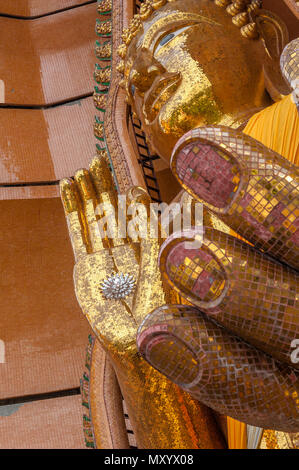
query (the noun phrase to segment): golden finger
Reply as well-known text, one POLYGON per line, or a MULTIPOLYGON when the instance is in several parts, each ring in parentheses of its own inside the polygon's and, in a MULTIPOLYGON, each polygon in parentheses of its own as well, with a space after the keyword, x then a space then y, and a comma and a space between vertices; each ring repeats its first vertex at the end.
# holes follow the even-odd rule
POLYGON ((85 169, 79 169, 76 173, 74 178, 77 184, 77 187, 80 194, 83 205, 84 214, 87 222, 88 238, 90 243, 90 247, 92 252, 96 252, 101 250, 104 248, 102 239, 95 213, 97 204, 97 200, 95 191, 89 172, 85 169))
POLYGON ((153 211, 151 205, 151 200, 147 192, 142 187, 132 187, 127 193, 127 203, 131 206, 131 210, 135 217, 129 222, 135 225, 135 238, 140 241, 140 258, 139 260, 140 274, 139 282, 136 289, 134 304, 134 312, 135 318, 138 324, 144 319, 150 309, 153 309, 165 301, 164 293, 162 288, 161 277, 160 273, 157 269, 158 258, 160 245, 158 233, 151 233, 151 223, 157 222, 156 228, 159 230, 157 216, 153 211), (136 217, 134 205, 142 204, 143 208, 138 207, 136 217), (136 230, 136 224, 138 227, 138 233, 136 230), (147 232, 143 234, 143 228, 147 232))
POLYGON ((111 247, 116 246, 123 245, 125 241, 120 235, 117 230, 118 212, 118 196, 112 174, 110 170, 108 160, 104 157, 95 157, 92 161, 90 167, 90 174, 96 193, 97 200, 99 204, 96 213, 98 216, 102 216, 102 221, 106 220, 109 227, 106 226, 106 230, 109 229, 106 237, 106 241, 111 247))
POLYGON ((129 225, 131 225, 133 235, 135 234, 135 241, 139 241, 150 238, 154 238, 160 241, 161 233, 161 227, 156 213, 153 208, 151 198, 144 188, 135 186, 129 189, 126 194, 127 210, 130 220, 129 225))
POLYGON ((76 188, 74 181, 68 178, 60 180, 60 193, 64 208, 70 237, 76 262, 81 257, 87 254, 88 241, 86 237, 86 233, 82 216, 82 208, 79 195, 76 188))

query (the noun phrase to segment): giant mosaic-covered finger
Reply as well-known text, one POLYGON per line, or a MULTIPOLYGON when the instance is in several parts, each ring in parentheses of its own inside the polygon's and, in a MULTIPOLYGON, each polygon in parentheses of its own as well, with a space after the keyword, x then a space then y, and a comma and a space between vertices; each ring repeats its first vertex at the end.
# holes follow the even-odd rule
POLYGON ((221 413, 251 425, 288 432, 297 432, 299 427, 299 405, 298 394, 299 388, 298 373, 293 369, 278 362, 266 354, 247 344, 212 321, 196 308, 180 305, 165 305, 153 311, 140 326, 137 338, 139 352, 151 365, 202 403, 221 413))
POLYGON ((299 185, 299 175, 298 168, 283 157, 272 151, 254 139, 239 131, 221 126, 195 129, 185 134, 178 142, 173 151, 171 165, 173 173, 184 188, 204 204, 236 232, 258 248, 295 268, 299 267, 299 185))
POLYGON ((280 62, 281 70, 284 77, 289 84, 292 90, 293 90, 292 97, 293 100, 297 106, 298 111, 299 109, 299 38, 297 38, 288 43, 284 49, 282 55, 281 53, 280 62))
POLYGON ((82 204, 75 182, 68 178, 60 180, 60 193, 64 208, 70 237, 75 258, 77 260, 81 257, 87 254, 89 245, 89 239, 87 233, 86 222, 83 215, 83 209, 82 204))
POLYGON ((230 331, 277 359, 298 368, 299 365, 292 362, 292 342, 299 337, 298 274, 290 268, 261 253, 248 244, 232 236, 206 226, 204 236, 200 240, 195 230, 185 231, 178 237, 175 233, 167 239, 161 248, 159 262, 162 274, 168 283, 186 299, 230 331))

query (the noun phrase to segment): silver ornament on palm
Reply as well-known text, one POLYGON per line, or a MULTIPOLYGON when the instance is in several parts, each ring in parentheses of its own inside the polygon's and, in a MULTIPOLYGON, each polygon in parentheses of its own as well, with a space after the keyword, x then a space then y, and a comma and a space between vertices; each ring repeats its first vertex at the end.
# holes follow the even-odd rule
POLYGON ((110 276, 102 282, 100 287, 103 295, 105 298, 111 300, 111 299, 118 300, 126 298, 131 293, 135 286, 136 281, 131 274, 117 273, 110 276))

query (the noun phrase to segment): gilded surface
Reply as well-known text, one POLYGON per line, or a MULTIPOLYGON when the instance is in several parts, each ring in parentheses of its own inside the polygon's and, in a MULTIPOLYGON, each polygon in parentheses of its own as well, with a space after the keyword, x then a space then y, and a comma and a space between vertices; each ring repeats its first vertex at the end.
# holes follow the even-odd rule
POLYGON ((112 54, 112 51, 110 42, 105 44, 97 44, 95 50, 97 58, 102 59, 110 59, 112 54))
POLYGON ((160 371, 201 402, 224 414, 246 423, 256 426, 295 433, 298 429, 298 377, 292 368, 277 363, 268 355, 250 345, 212 321, 213 315, 206 316, 194 307, 179 305, 166 305, 157 309, 145 319, 139 330, 138 341, 139 349, 143 356, 160 371))
POLYGON ((110 20, 103 21, 97 20, 96 25, 96 32, 100 37, 103 36, 110 36, 112 31, 112 24, 110 20))
MULTIPOLYGON (((78 301, 90 324, 112 362, 126 403, 139 448, 218 448, 224 446, 210 410, 197 403, 144 361, 137 352, 136 337, 138 327, 149 311, 161 305, 165 300, 159 271, 157 269, 157 261, 159 250, 158 240, 143 240, 134 242, 116 238, 112 240, 107 238, 101 239, 97 233, 97 218, 95 208, 98 203, 106 201, 115 204, 117 193, 105 158, 95 158, 89 170, 79 170, 73 180, 61 180, 61 191, 76 261, 74 273, 75 289, 78 301), (127 298, 119 300, 106 300, 101 293, 101 282, 115 272, 132 275, 137 281, 136 289, 127 298)), ((128 195, 133 201, 148 201, 148 197, 143 190, 137 188, 128 195)))
POLYGON ((271 430, 264 430, 260 445, 260 449, 272 449, 270 450, 279 449, 299 449, 299 433, 291 433, 287 434, 282 432, 271 430))
MULTIPOLYGON (((224 124, 232 128, 240 126, 258 110, 271 103, 267 90, 273 99, 279 99, 288 89, 279 69, 279 57, 288 38, 285 26, 275 15, 259 9, 261 2, 197 1, 178 1, 170 2, 146 2, 128 29, 123 32, 123 44, 119 50, 125 89, 150 143, 159 155, 169 160, 174 145, 182 134, 191 129, 190 146, 180 141, 181 163, 173 169, 183 187, 203 202, 226 223, 258 247, 297 268, 297 216, 295 199, 298 194, 297 169, 265 149, 260 152, 257 144, 244 145, 245 139, 235 139, 226 154, 226 146, 234 134, 223 130, 217 151, 210 157, 212 142, 217 143, 217 129, 209 129, 214 133, 210 142, 200 140, 201 126, 224 124), (200 197, 199 188, 209 188, 204 197, 200 197), (230 180, 224 181, 229 168, 230 180), (203 155, 200 161, 200 146, 203 155), (234 150, 238 158, 232 157, 234 150)), ((296 284, 296 273, 228 236, 212 230, 208 242, 199 250, 184 249, 185 239, 169 239, 160 254, 160 268, 171 287, 200 309, 192 312, 186 307, 169 305, 155 310, 144 322, 138 338, 140 351, 150 363, 198 399, 219 411, 252 424, 289 431, 298 430, 298 377, 291 354, 291 343, 298 333, 296 284), (206 318, 200 310, 224 326, 227 332, 206 318), (235 333, 245 341, 235 342, 227 331, 235 333), (283 363, 275 362, 261 351, 266 352, 283 363), (206 340, 211 327, 211 344, 206 340), (248 346, 250 342, 262 351, 248 346)), ((290 76, 285 66, 283 70, 288 81, 290 76)))
MULTIPOLYGON (((298 309, 298 272, 277 261, 241 240, 210 227, 209 221, 205 221, 205 230, 202 239, 194 228, 181 234, 173 234, 165 241, 160 250, 159 263, 164 279, 194 307, 179 305, 166 305, 154 310, 143 322, 138 335, 139 351, 147 361, 197 399, 219 412, 254 426, 292 433, 297 433, 299 426, 299 387, 298 364, 293 353, 299 334, 298 309)), ((176 145, 172 160, 175 175, 192 196, 202 201, 228 224, 255 244, 292 266, 298 267, 297 197, 298 193, 297 168, 278 155, 271 152, 256 141, 235 130, 222 127, 204 128, 189 131, 176 145)), ((286 446, 287 438, 282 432, 275 437, 286 446)))
POLYGON ((297 229, 299 222, 299 174, 298 167, 290 163, 284 158, 243 133, 226 127, 215 126, 195 129, 185 134, 177 143, 174 149, 171 164, 172 171, 183 187, 191 193, 193 197, 203 203, 236 232, 261 250, 297 269, 299 268, 299 250, 297 229))
POLYGON ((206 227, 201 248, 195 249, 185 248, 185 243, 193 241, 196 235, 193 231, 180 238, 170 237, 164 244, 160 254, 160 266, 164 276, 175 290, 182 294, 187 300, 197 306, 201 311, 205 312, 230 331, 281 361, 297 369, 299 367, 292 362, 291 355, 293 350, 291 346, 293 339, 298 337, 299 332, 298 319, 298 297, 296 291, 298 276, 296 272, 256 251, 249 245, 234 237, 219 231, 206 227))

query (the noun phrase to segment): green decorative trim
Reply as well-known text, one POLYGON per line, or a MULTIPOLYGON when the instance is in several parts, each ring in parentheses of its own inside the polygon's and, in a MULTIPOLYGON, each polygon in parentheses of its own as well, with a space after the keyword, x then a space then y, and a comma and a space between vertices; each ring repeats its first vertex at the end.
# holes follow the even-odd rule
POLYGON ((94 89, 97 94, 102 95, 104 96, 108 94, 108 89, 101 90, 96 86, 95 85, 94 89))
MULTIPOLYGON (((102 67, 98 64, 96 62, 95 66, 94 79, 96 83, 109 87, 110 83, 111 71, 111 65, 108 65, 104 67, 102 67), (97 72, 105 71, 109 72, 109 81, 102 81, 97 79, 96 76, 96 72, 99 71, 97 72)), ((106 90, 104 91, 108 92, 108 90, 106 90)), ((97 89, 96 92, 98 93, 97 89)), ((108 73, 107 74, 108 76, 108 73)))
POLYGON ((83 374, 83 378, 81 379, 80 383, 82 402, 82 406, 84 407, 83 418, 83 430, 85 441, 86 447, 91 448, 96 448, 95 438, 93 431, 91 415, 90 408, 89 395, 90 397, 89 388, 89 375, 91 364, 92 352, 95 340, 95 336, 89 335, 88 338, 88 345, 86 349, 86 355, 85 370, 83 374))
POLYGON ((102 142, 106 141, 105 140, 104 133, 104 122, 100 120, 96 115, 95 117, 94 130, 94 134, 97 139, 102 142))
POLYGON ((102 112, 105 112, 105 107, 106 99, 107 91, 109 90, 101 90, 97 87, 95 87, 94 98, 94 102, 96 109, 102 112))
POLYGON ((111 63, 112 58, 112 54, 111 41, 104 41, 104 43, 100 43, 97 39, 96 43, 96 47, 95 52, 96 57, 102 61, 110 61, 111 63), (104 51, 104 54, 105 54, 105 50, 108 50, 108 47, 106 46, 110 46, 110 54, 108 55, 100 55, 101 54, 101 50, 104 51), (99 50, 99 52, 97 52, 97 47, 99 50))
POLYGON ((96 22, 95 31, 98 37, 102 37, 106 38, 111 37, 112 33, 111 28, 112 28, 111 21, 110 19, 102 21, 103 20, 96 19, 96 22), (101 26, 105 27, 105 25, 107 25, 110 24, 110 32, 99 33, 98 31, 101 27, 101 26))
MULTIPOLYGON (((101 35, 96 32, 99 38, 103 42, 96 41, 96 47, 106 46, 110 44, 111 52, 110 57, 106 58, 99 57, 100 61, 111 62, 103 67, 99 64, 95 64, 96 70, 110 70, 109 81, 98 81, 95 79, 96 82, 103 86, 108 88, 104 90, 100 90, 98 86, 95 86, 94 91, 94 103, 97 110, 104 113, 105 111, 104 107, 101 102, 99 107, 98 95, 103 96, 104 92, 107 100, 108 95, 111 81, 113 48, 112 46, 113 24, 111 17, 109 20, 96 20, 96 24, 105 22, 106 21, 111 21, 111 32, 109 36, 101 35), (110 38, 106 41, 103 41, 105 37, 110 38)), ((117 192, 119 192, 119 187, 118 183, 112 162, 108 147, 106 143, 104 127, 104 122, 97 118, 96 117, 95 126, 102 125, 103 138, 95 137, 104 144, 96 144, 96 147, 98 155, 102 155, 103 151, 108 160, 115 184, 117 192)), ((98 0, 98 5, 103 4, 103 8, 110 2, 111 8, 105 12, 97 10, 100 15, 112 15, 113 4, 113 0, 98 0)))
POLYGON ((97 12, 101 15, 110 15, 112 12, 112 10, 108 10, 110 11, 102 12, 97 12))
POLYGON ((98 5, 98 13, 101 15, 111 15, 112 11, 112 0, 99 0, 97 1, 98 5), (106 5, 105 9, 100 8, 100 4, 104 4, 104 6, 106 5))

